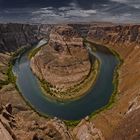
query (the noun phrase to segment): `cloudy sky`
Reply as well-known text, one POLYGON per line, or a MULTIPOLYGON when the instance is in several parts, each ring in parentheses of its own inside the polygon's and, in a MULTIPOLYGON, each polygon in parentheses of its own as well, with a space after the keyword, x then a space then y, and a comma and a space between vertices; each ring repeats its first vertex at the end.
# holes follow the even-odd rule
POLYGON ((100 21, 113 22, 122 23, 126 22, 133 23, 140 23, 140 0, 0 0, 0 22, 19 22, 40 23, 54 23, 75 22, 89 22, 100 21))

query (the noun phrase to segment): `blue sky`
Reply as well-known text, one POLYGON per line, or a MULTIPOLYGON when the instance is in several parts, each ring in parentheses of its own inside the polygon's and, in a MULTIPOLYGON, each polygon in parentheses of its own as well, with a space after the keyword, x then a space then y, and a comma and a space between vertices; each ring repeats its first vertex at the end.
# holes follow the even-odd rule
POLYGON ((125 23, 140 23, 140 0, 0 0, 0 22, 19 22, 40 23, 54 23, 75 22, 85 22, 104 21, 110 22, 125 23))

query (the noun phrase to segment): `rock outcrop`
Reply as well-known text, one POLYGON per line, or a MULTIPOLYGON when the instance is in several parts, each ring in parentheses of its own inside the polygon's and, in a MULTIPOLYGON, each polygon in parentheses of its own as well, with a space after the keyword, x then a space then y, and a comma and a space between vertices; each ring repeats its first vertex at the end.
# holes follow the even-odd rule
POLYGON ((13 52, 17 50, 19 48, 28 44, 31 45, 38 43, 42 38, 48 38, 50 31, 50 29, 54 26, 48 25, 39 25, 21 24, 16 24, 9 23, 11 24, 0 24, 0 52, 13 52))
POLYGON ((122 45, 127 46, 133 45, 140 44, 140 25, 119 25, 115 26, 111 25, 113 26, 104 26, 106 27, 102 26, 101 27, 95 26, 91 26, 89 29, 88 37, 95 41, 99 41, 100 43, 107 44, 122 46, 122 45))
POLYGON ((46 81, 50 84, 57 89, 61 91, 65 91, 70 88, 76 85, 81 83, 87 77, 90 72, 91 64, 89 59, 89 55, 88 50, 84 47, 83 42, 83 40, 77 32, 78 31, 74 30, 71 26, 55 26, 51 31, 50 35, 50 39, 47 45, 41 48, 41 49, 31 60, 31 67, 33 71, 41 80, 45 80, 46 81))
POLYGON ((76 139, 79 140, 105 140, 103 136, 101 131, 95 127, 94 123, 90 122, 88 117, 87 117, 84 119, 74 128, 73 133, 74 134, 76 139))
POLYGON ((140 109, 136 109, 138 110, 134 110, 132 113, 128 114, 122 119, 120 124, 112 135, 110 139, 111 140, 117 140, 115 139, 120 140, 139 140, 140 138, 140 122, 139 118, 140 114, 140 109))
POLYGON ((1 107, 0 118, 0 139, 5 140, 15 140, 16 138, 16 136, 15 136, 13 131, 12 130, 13 127, 15 127, 15 123, 16 123, 14 118, 12 114, 12 108, 11 104, 7 104, 6 106, 1 107))
MULTIPOLYGON (((15 135, 17 131, 18 130, 15 130, 18 127, 18 123, 14 116, 13 114, 12 116, 12 111, 13 109, 11 104, 7 104, 6 106, 1 106, 0 119, 0 139, 3 140, 14 140, 19 139, 23 140, 27 139, 36 140, 44 139, 45 140, 72 140, 72 136, 69 131, 67 127, 64 123, 64 122, 56 118, 50 120, 43 123, 40 123, 36 121, 38 120, 30 121, 29 124, 28 129, 29 133, 25 132, 26 134, 25 136, 23 130, 21 135, 20 131, 19 129, 18 134, 16 137, 15 135), (14 133, 14 129, 15 131, 14 133)), ((24 127, 24 125, 20 126, 23 127, 24 127)), ((27 121, 26 123, 28 124, 27 121)))
POLYGON ((70 132, 64 122, 56 118, 52 119, 51 120, 47 122, 47 126, 46 133, 48 135, 52 138, 55 137, 55 139, 66 140, 72 140, 72 134, 71 136, 70 132))
MULTIPOLYGON (((102 113, 94 120, 96 125, 102 130, 104 135, 105 135, 106 139, 120 139, 118 140, 124 139, 124 135, 120 136, 117 138, 117 134, 123 133, 126 134, 126 132, 121 132, 124 131, 122 130, 127 131, 132 130, 131 127, 136 129, 135 125, 136 121, 132 121, 128 127, 128 129, 126 126, 125 130, 123 128, 123 126, 127 125, 125 123, 129 121, 129 116, 131 116, 131 118, 135 118, 137 121, 139 116, 134 113, 138 113, 138 109, 140 106, 139 98, 140 88, 140 73, 139 69, 140 65, 140 25, 114 25, 110 26, 92 26, 90 27, 87 39, 93 42, 104 45, 116 51, 120 56, 123 60, 123 64, 119 70, 119 76, 118 91, 116 104, 109 110, 108 110, 103 113, 102 113), (111 135, 114 134, 114 138, 109 138, 109 135, 111 135), (115 128, 119 128, 116 130, 115 132, 115 128), (111 128, 113 127, 114 129, 111 128)), ((132 132, 132 133, 127 133, 125 140, 126 139, 133 139, 132 136, 134 134, 138 139, 140 131, 138 125, 137 132, 133 131, 132 132)))
MULTIPOLYGON (((41 139, 50 140, 69 139, 69 136, 75 139, 79 140, 83 138, 89 140, 95 136, 94 130, 96 130, 97 134, 99 137, 101 130, 106 140, 120 140, 124 139, 128 140, 139 139, 140 129, 139 121, 140 107, 140 99, 139 95, 140 89, 140 73, 139 69, 140 65, 140 25, 102 25, 98 24, 94 25, 75 25, 71 26, 77 31, 72 35, 76 38, 79 38, 79 33, 81 34, 89 40, 104 45, 106 45, 120 54, 124 61, 124 62, 119 71, 119 83, 118 88, 119 94, 117 94, 117 101, 113 107, 98 114, 96 117, 89 121, 84 119, 71 133, 61 121, 56 119, 52 120, 46 119, 39 116, 27 106, 12 84, 8 83, 8 86, 6 83, 2 83, 0 87, 0 104, 6 104, 10 101, 13 105, 12 115, 11 113, 11 106, 0 106, 0 113, 1 119, 3 123, 0 123, 0 127, 5 131, 2 131, 7 135, 7 128, 10 128, 8 134, 10 134, 12 129, 18 140, 32 140, 41 139), (6 128, 4 127, 9 126, 6 128)), ((55 32, 58 27, 56 27, 45 25, 34 25, 12 24, 0 24, 0 57, 1 61, 0 66, 0 80, 4 82, 7 77, 5 73, 7 71, 8 63, 10 58, 10 54, 6 52, 12 52, 16 50, 23 45, 29 44, 33 44, 37 42, 43 38, 48 38, 51 29, 54 28, 51 32, 51 38, 49 44, 43 48, 36 56, 38 59, 33 62, 39 67, 35 67, 37 74, 41 77, 43 75, 39 68, 43 67, 45 72, 45 66, 51 66, 49 72, 54 72, 56 67, 51 67, 54 66, 60 66, 60 62, 63 61, 67 64, 64 60, 68 57, 73 59, 69 62, 71 63, 80 59, 79 63, 74 63, 79 67, 80 65, 80 70, 74 68, 69 72, 65 66, 65 71, 59 67, 59 71, 55 75, 67 74, 71 75, 71 71, 80 73, 85 70, 85 76, 88 72, 87 68, 91 66, 90 65, 88 59, 88 55, 84 47, 82 46, 81 39, 74 40, 70 37, 65 39, 64 41, 62 37, 66 35, 62 35, 63 29, 59 33, 55 32), (70 46, 76 44, 79 46, 72 47, 70 46), (46 55, 50 55, 49 58, 46 59, 46 55), (53 61, 55 56, 57 61, 53 61), (72 58, 72 57, 73 54, 76 58, 72 58), (52 63, 48 62, 52 61, 52 63), (81 47, 80 49, 79 44, 81 47)), ((75 75, 72 76, 75 78, 75 75)))
POLYGON ((4 52, 4 51, 8 52, 15 51, 22 46, 28 44, 32 44, 37 43, 37 39, 35 31, 36 31, 37 27, 32 25, 31 27, 31 25, 15 24, 3 24, 1 25, 0 26, 0 52, 4 52))
MULTIPOLYGON (((39 139, 50 140, 63 140, 67 139, 69 140, 73 139, 73 137, 66 125, 60 120, 56 119, 51 119, 51 120, 41 117, 30 108, 24 101, 18 93, 18 91, 17 91, 12 83, 2 83, 1 88, 0 86, 0 118, 2 122, 2 124, 0 124, 0 128, 4 128, 4 132, 7 137, 7 132, 8 134, 10 139, 26 140, 35 140, 39 139), (1 105, 1 104, 5 104, 5 106, 1 105), (5 132, 6 129, 6 133, 5 132)), ((0 66, 0 71, 3 75, 0 75, 1 80, 3 81, 7 80, 7 74, 6 72, 8 68, 8 64, 10 60, 11 56, 9 52, 13 52, 15 51, 23 45, 29 44, 33 44, 43 38, 48 38, 49 33, 52 26, 44 25, 32 25, 12 24, 7 24, 3 25, 0 25, 0 55, 1 61, 0 66)), ((81 54, 81 58, 84 62, 84 58, 86 62, 90 61, 85 59, 87 57, 88 59, 88 54, 84 47, 83 46, 76 46, 82 48, 81 54)), ((81 49, 79 48, 75 48, 76 50, 71 50, 71 53, 76 56, 78 52, 74 52, 81 49)), ((70 55, 69 51, 65 51, 63 55, 70 55)), ((78 45, 80 44, 83 45, 83 44, 80 37, 80 42, 79 40, 78 45)), ((6 140, 8 139, 4 139, 3 135, 3 133, 1 138, 0 136, 0 139, 6 140)), ((60 52, 58 53, 62 53, 64 52, 60 52)), ((69 46, 70 48, 70 43, 69 46)))
POLYGON ((67 88, 79 83, 84 80, 84 79, 88 74, 90 70, 90 63, 89 59, 88 52, 83 46, 83 41, 72 27, 68 26, 66 27, 60 26, 53 29, 50 34, 50 39, 48 45, 42 48, 42 49, 32 60, 32 65, 36 63, 38 68, 38 72, 34 67, 33 65, 33 70, 37 75, 41 79, 45 79, 46 81, 59 88, 67 88), (39 76, 38 74, 39 70, 40 72, 39 76))

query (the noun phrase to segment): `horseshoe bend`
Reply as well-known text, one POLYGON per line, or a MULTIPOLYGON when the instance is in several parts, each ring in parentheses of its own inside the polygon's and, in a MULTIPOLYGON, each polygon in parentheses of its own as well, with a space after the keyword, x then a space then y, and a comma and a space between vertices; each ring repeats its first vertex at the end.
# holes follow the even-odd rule
POLYGON ((119 140, 132 140, 139 139, 140 128, 139 124, 140 106, 140 97, 139 93, 140 85, 140 73, 139 69, 140 65, 140 25, 121 25, 102 23, 94 23, 90 24, 47 25, 11 24, 0 24, 0 111, 0 139, 8 138, 11 140, 15 139, 24 140, 30 140, 39 139, 50 140, 54 139, 59 140, 79 140, 83 139, 92 140, 96 139, 119 140), (119 56, 124 60, 123 64, 119 65, 120 61, 118 61, 119 56), (48 116, 43 117, 44 114, 48 116))

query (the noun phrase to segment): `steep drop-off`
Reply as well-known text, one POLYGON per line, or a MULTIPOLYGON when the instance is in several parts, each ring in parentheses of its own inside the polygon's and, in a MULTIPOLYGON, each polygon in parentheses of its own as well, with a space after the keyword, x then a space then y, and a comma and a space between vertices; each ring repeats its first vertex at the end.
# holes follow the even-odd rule
POLYGON ((103 27, 91 26, 89 30, 88 37, 87 37, 90 41, 105 45, 119 53, 124 62, 119 71, 119 77, 118 92, 114 106, 108 110, 103 112, 96 118, 94 120, 99 128, 103 131, 107 138, 114 133, 116 133, 114 137, 110 138, 111 140, 114 139, 120 139, 118 140, 124 139, 131 140, 133 139, 132 135, 135 135, 135 139, 139 137, 140 131, 140 127, 136 125, 136 121, 129 121, 130 124, 124 129, 122 128, 127 124, 125 124, 130 117, 130 115, 132 119, 133 117, 138 120, 139 115, 135 115, 139 112, 138 108, 140 107, 140 73, 139 69, 140 65, 140 26, 138 25, 121 25, 117 26, 113 26, 103 27), (120 128, 116 130, 116 127, 120 128), (137 132, 133 131, 136 130, 137 132), (130 132, 131 130, 131 133, 127 133, 130 132), (120 126, 118 125, 121 124, 120 126))
MULTIPOLYGON (((13 84, 14 83, 2 83, 0 93, 0 104, 5 105, 10 102, 13 106, 12 117, 16 123, 10 129, 15 135, 17 139, 22 140, 39 139, 43 138, 49 140, 55 139, 68 140, 74 139, 89 138, 93 139, 98 137, 98 139, 103 139, 101 131, 107 140, 135 140, 139 139, 140 129, 139 123, 140 103, 140 73, 139 69, 140 65, 140 25, 121 25, 117 26, 112 24, 112 25, 97 24, 95 25, 75 25, 74 28, 81 31, 80 33, 84 35, 84 37, 88 36, 87 39, 93 42, 105 45, 118 52, 122 58, 123 58, 124 62, 119 71, 119 79, 118 92, 115 103, 112 107, 107 110, 105 110, 94 117, 90 120, 82 121, 72 132, 72 128, 68 129, 65 127, 64 123, 57 119, 51 120, 41 117, 30 108, 21 97, 13 84), (71 135, 69 134, 71 131, 71 135)), ((7 80, 7 74, 8 64, 12 55, 7 52, 15 51, 19 47, 28 43, 34 44, 36 41, 48 36, 51 26, 45 25, 29 25, 8 24, 4 25, 0 25, 0 66, 0 79, 3 81, 7 80)), ((8 120, 8 125, 12 122, 8 120)), ((3 112, 1 108, 0 106, 0 112, 3 112)), ((1 107, 4 109, 4 113, 5 111, 5 107, 1 107)))
MULTIPOLYGON (((16 51, 21 47, 25 45, 30 46, 38 41, 43 38, 48 38, 49 32, 52 27, 51 25, 39 25, 7 24, 1 24, 0 27, 1 44, 0 51, 1 49, 0 59, 1 57, 0 66, 0 73, 1 77, 0 90, 0 120, 3 124, 0 124, 0 129, 2 130, 0 134, 0 138, 3 138, 7 140, 7 137, 3 137, 6 133, 11 135, 14 139, 23 140, 32 140, 37 139, 52 140, 74 140, 75 136, 71 130, 67 128, 67 126, 60 120, 56 118, 55 118, 51 120, 48 118, 41 117, 28 106, 20 95, 16 88, 14 83, 8 80, 8 83, 7 80, 11 74, 11 65, 9 68, 10 61, 12 58, 12 54, 16 51), (9 111, 9 107, 7 111, 7 106, 10 106, 10 114, 9 111), (21 29, 26 26, 26 30, 21 29), (26 36, 23 33, 28 32, 26 36), (7 35, 8 37, 10 39, 7 39, 7 35), (6 129, 8 130, 6 132, 5 129, 6 129), (11 107, 12 104, 12 108, 11 107), (4 129, 3 128, 4 125, 4 129)), ((93 123, 91 123, 87 118, 75 131, 79 130, 79 134, 83 132, 86 131, 84 138, 88 137, 93 138, 93 137, 103 139, 103 137, 100 130, 95 128, 97 127, 96 126, 92 127, 93 123), (81 130, 78 128, 82 126, 81 130), (90 130, 87 128, 91 128, 90 130), (84 131, 83 130, 84 127, 84 131)), ((77 139, 81 139, 78 134, 77 139)), ((10 135, 9 138, 11 138, 10 135)))

